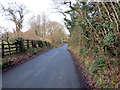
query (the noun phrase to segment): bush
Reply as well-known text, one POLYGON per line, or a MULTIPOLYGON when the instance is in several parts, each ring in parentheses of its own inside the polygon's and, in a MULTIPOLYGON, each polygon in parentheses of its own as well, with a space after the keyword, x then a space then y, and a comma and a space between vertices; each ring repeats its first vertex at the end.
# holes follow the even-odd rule
POLYGON ((92 47, 90 51, 94 53, 95 52, 96 53, 100 52, 99 51, 97 46, 93 46, 95 47, 92 47))
POLYGON ((33 55, 40 51, 40 48, 30 48, 27 50, 27 54, 28 53, 33 55))
POLYGON ((93 65, 92 64, 90 69, 89 69, 91 73, 97 73, 99 71, 103 71, 105 66, 106 59, 102 58, 96 58, 95 60, 94 58, 93 65))
POLYGON ((80 47, 79 54, 82 54, 80 55, 85 56, 87 52, 87 48, 86 47, 82 47, 81 49, 80 47))
POLYGON ((112 43, 114 43, 115 38, 113 33, 111 32, 109 32, 103 39, 103 45, 106 46, 111 46, 112 43))
POLYGON ((23 38, 19 37, 17 37, 11 42, 15 43, 19 43, 23 41, 23 38))
POLYGON ((113 44, 117 43, 115 41, 115 37, 114 33, 110 32, 103 38, 102 44, 104 48, 105 53, 110 54, 112 56, 116 56, 118 52, 117 51, 115 48, 115 45, 113 44))

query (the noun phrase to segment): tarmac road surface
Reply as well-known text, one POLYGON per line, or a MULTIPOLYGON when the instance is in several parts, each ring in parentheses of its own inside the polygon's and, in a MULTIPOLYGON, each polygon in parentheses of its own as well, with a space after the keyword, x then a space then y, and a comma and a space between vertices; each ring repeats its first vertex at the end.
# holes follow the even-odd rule
POLYGON ((56 48, 53 49, 36 57, 29 61, 25 63, 20 65, 13 69, 7 72, 4 72, 2 76, 2 82, 3 88, 81 88, 83 87, 78 78, 78 76, 75 68, 74 63, 70 54, 67 50, 67 46, 69 46, 65 43, 63 46, 56 48))

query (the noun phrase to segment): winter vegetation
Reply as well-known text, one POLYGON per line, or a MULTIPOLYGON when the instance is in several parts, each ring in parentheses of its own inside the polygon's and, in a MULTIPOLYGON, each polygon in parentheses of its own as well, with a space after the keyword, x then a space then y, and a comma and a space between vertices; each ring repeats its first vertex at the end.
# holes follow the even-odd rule
MULTIPOLYGON (((26 32, 22 32, 24 17, 29 11, 24 5, 16 3, 10 3, 10 7, 6 8, 2 5, 0 5, 3 16, 8 20, 14 23, 15 25, 14 32, 9 32, 8 28, 4 27, 0 27, 0 28, 3 32, 1 36, 2 38, 1 43, 2 41, 7 44, 12 44, 16 42, 18 42, 22 40, 30 40, 46 42, 50 43, 51 47, 38 48, 34 47, 27 49, 25 55, 24 53, 23 57, 26 55, 30 56, 51 48, 56 47, 60 45, 62 45, 64 40, 68 40, 68 49, 74 53, 80 61, 77 63, 81 63, 83 64, 83 68, 88 72, 94 84, 93 86, 97 88, 120 88, 120 75, 119 71, 120 59, 120 3, 118 2, 112 2, 112 0, 109 1, 111 2, 86 2, 81 2, 77 0, 73 3, 69 0, 53 0, 54 4, 54 8, 57 12, 61 13, 64 17, 64 21, 65 25, 55 21, 51 21, 49 17, 45 14, 37 15, 32 16, 28 23, 30 27, 26 32), (65 28, 67 28, 68 29, 70 34, 66 34, 65 28)), ((17 57, 13 56, 8 60, 8 58, 2 59, 7 61, 12 60, 12 59, 16 60, 20 57, 17 57)), ((5 46, 7 47, 5 48, 11 48, 9 47, 5 46)), ((88 78, 85 79, 89 79, 89 76, 88 78)))
POLYGON ((10 22, 14 23, 15 27, 13 28, 13 32, 11 32, 10 33, 9 28, 3 27, 1 25, 0 29, 2 34, 1 35, 1 40, 0 45, 2 56, 2 65, 3 69, 7 69, 5 68, 10 67, 12 61, 12 63, 17 62, 18 64, 19 60, 21 62, 25 59, 31 57, 31 55, 34 55, 49 49, 52 48, 59 46, 63 44, 63 40, 67 38, 68 35, 66 33, 64 28, 66 27, 60 23, 56 22, 57 21, 52 21, 48 18, 46 14, 35 15, 30 18, 28 23, 30 28, 27 31, 23 32, 22 33, 22 29, 24 24, 25 14, 26 16, 29 12, 29 11, 26 7, 26 6, 20 3, 16 2, 13 2, 8 4, 8 7, 4 7, 1 3, 0 6, 1 12, 3 17, 4 17, 10 22), (22 57, 21 59, 19 58, 22 57), (19 55, 20 53, 20 57, 19 55))
POLYGON ((84 68, 87 68, 87 70, 90 74, 92 78, 95 83, 94 85, 95 87, 104 88, 118 88, 120 84, 120 79, 119 81, 120 76, 119 72, 120 58, 120 6, 119 2, 82 2, 76 1, 76 3, 75 4, 71 4, 71 2, 67 1, 62 5, 65 5, 69 7, 69 10, 62 12, 64 14, 65 18, 64 18, 66 26, 68 29, 70 33, 70 36, 68 44, 69 44, 69 49, 79 56, 77 57, 81 60, 78 60, 84 64, 84 68), (70 19, 69 19, 65 16, 69 15, 70 17, 70 19))

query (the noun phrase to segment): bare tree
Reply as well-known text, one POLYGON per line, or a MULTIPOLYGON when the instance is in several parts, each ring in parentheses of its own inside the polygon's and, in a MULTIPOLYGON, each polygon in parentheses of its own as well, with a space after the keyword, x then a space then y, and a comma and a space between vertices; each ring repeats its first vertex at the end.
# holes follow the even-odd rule
POLYGON ((9 41, 9 35, 10 31, 9 33, 8 28, 2 27, 0 27, 0 31, 2 31, 0 33, 1 39, 7 42, 9 41))
POLYGON ((43 13, 42 16, 41 20, 42 19, 41 23, 42 21, 42 27, 43 27, 42 31, 42 35, 43 39, 46 33, 46 25, 48 17, 47 17, 45 13, 43 13))
MULTIPOLYGON (((0 25, 0 38, 3 38, 2 37, 2 27, 0 25)), ((1 40, 2 39, 0 39, 0 40, 1 40)))
POLYGON ((36 34, 34 35, 41 36, 41 31, 40 33, 41 29, 41 16, 39 15, 35 16, 31 16, 33 17, 29 20, 30 27, 30 31, 31 30, 36 34))
POLYGON ((7 19, 8 20, 12 21, 15 25, 16 27, 16 32, 19 38, 19 33, 20 33, 23 26, 24 17, 28 12, 28 11, 24 5, 19 3, 13 2, 15 3, 9 3, 7 8, 5 8, 1 3, 2 10, 4 14, 4 15, 7 19))
POLYGON ((46 25, 48 21, 48 19, 47 15, 43 13, 42 15, 33 16, 30 20, 30 26, 31 28, 30 29, 34 31, 36 35, 37 35, 43 38, 43 40, 46 33, 46 25))
POLYGON ((66 35, 65 30, 63 25, 57 22, 50 22, 46 25, 47 35, 49 38, 48 37, 49 41, 51 41, 52 44, 55 45, 63 43, 62 42, 66 37, 66 35))
POLYGON ((4 33, 2 35, 4 41, 9 42, 9 33, 10 33, 7 28, 4 28, 3 26, 4 33))
MULTIPOLYGON (((65 4, 71 1, 69 0, 52 0, 54 4, 54 7, 52 7, 56 10, 55 13, 57 12, 64 16, 64 18, 69 18, 69 16, 66 12, 65 14, 66 10, 70 10, 70 8, 68 4, 67 5, 65 4)), ((71 7, 71 2, 70 5, 71 7)))

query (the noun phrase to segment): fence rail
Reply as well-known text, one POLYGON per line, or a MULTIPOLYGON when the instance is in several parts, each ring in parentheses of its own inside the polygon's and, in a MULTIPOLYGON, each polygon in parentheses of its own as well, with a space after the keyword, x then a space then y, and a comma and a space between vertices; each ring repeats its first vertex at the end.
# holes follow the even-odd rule
POLYGON ((1 52, 0 53, 2 53, 2 58, 4 58, 6 56, 10 55, 24 52, 29 48, 37 48, 38 47, 43 48, 44 46, 48 46, 46 47, 50 46, 50 43, 46 41, 41 41, 27 40, 23 40, 16 43, 12 43, 12 45, 10 42, 4 43, 4 42, 2 39, 0 46, 1 52))

